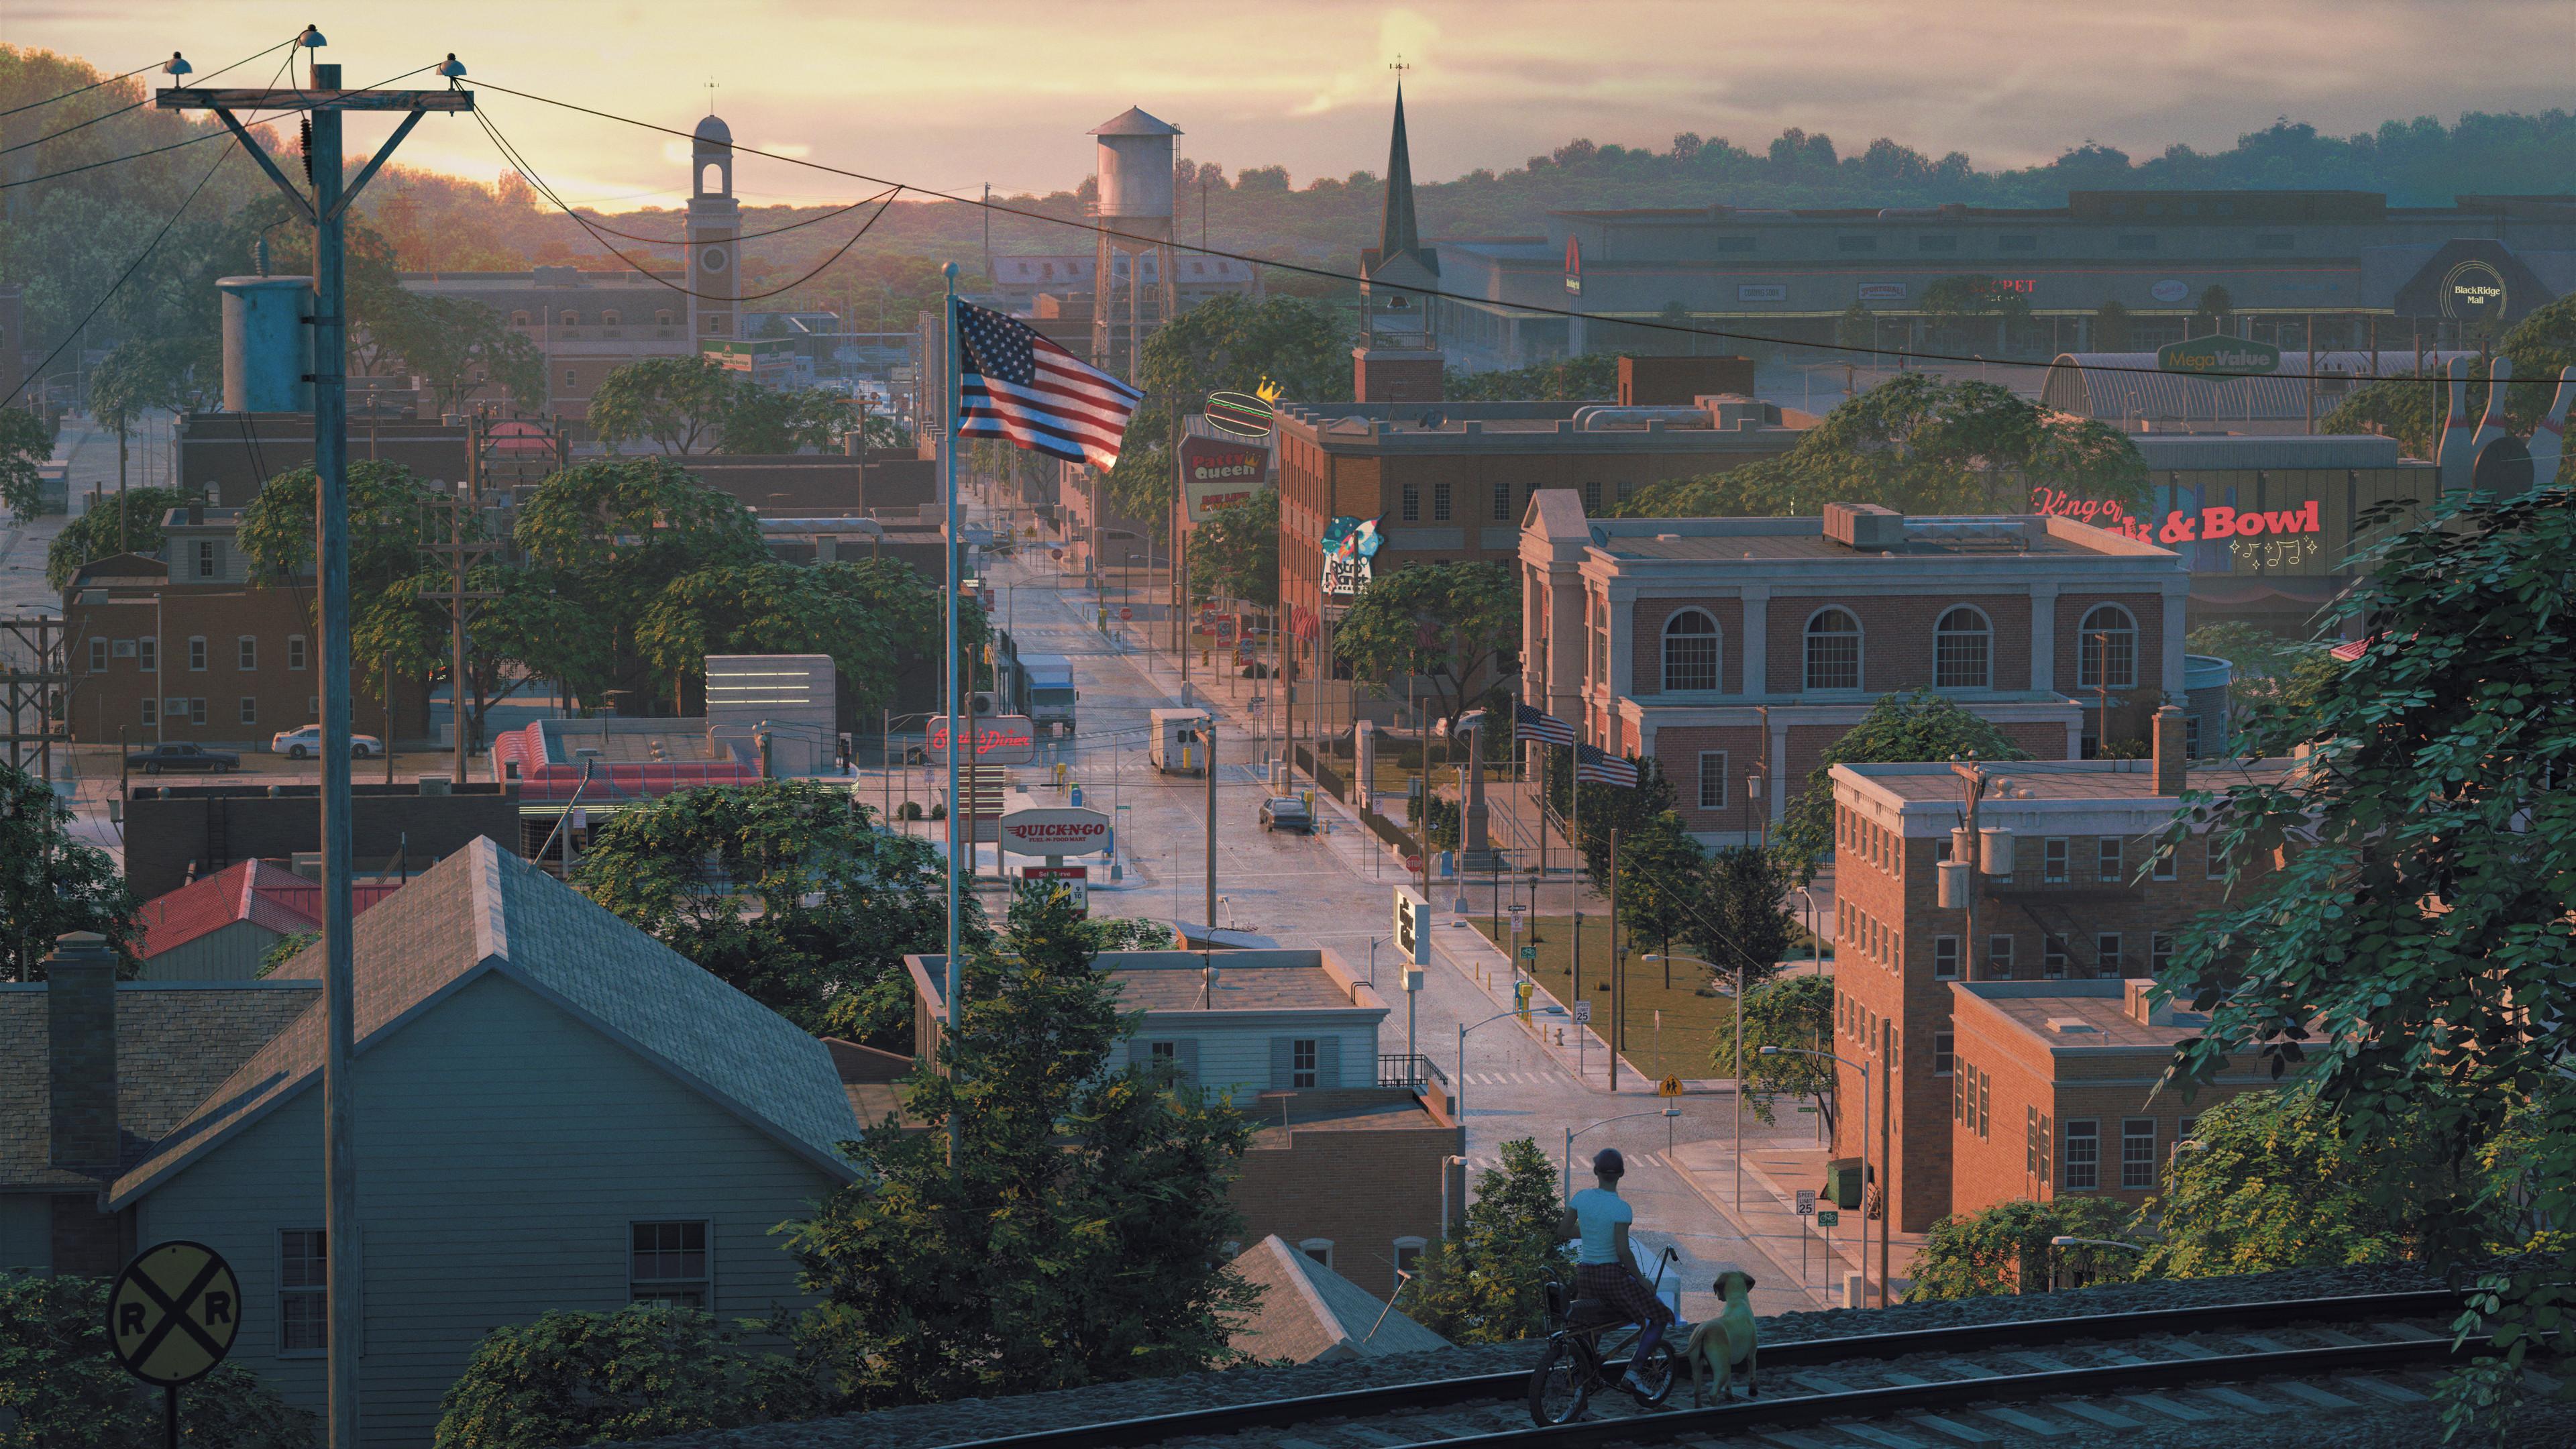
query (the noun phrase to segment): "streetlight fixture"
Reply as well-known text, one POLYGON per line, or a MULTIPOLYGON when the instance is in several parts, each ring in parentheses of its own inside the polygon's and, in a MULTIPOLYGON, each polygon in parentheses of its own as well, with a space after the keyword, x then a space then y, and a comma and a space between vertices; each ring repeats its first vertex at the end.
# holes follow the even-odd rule
MULTIPOLYGON (((1734 1034, 1733 1056, 1735 1081, 1732 1096, 1734 1100, 1734 1200, 1739 1219, 1742 1212, 1742 1175, 1741 1110, 1747 1074, 1743 1060, 1743 1004, 1745 996, 1744 964, 1739 958, 1731 1010, 1734 1034)), ((1681 960, 1701 965, 1714 973, 1718 968, 1701 958, 1650 953, 1643 958, 1650 962, 1681 960)))
MULTIPOLYGON (((1800 1055, 1833 1061, 1856 1070, 1862 1078, 1860 1143, 1863 1168, 1862 1197, 1865 1214, 1868 1181, 1869 1089, 1871 1067, 1826 1051, 1764 1045, 1758 1052, 1761 1056, 1800 1055)), ((1892 1219, 1892 1175, 1889 1168, 1887 1112, 1882 1112, 1880 1179, 1882 1192, 1879 1279, 1879 1307, 1888 1307, 1888 1275, 1891 1255, 1890 1234, 1892 1219)), ((1863 1221, 1863 1297, 1866 1301, 1866 1217, 1863 1221)), ((1887 1084, 1883 1077, 1880 1085, 1884 1091, 1887 1084)))
POLYGON ((1669 1107, 1659 1111, 1627 1114, 1597 1121, 1580 1128, 1566 1128, 1565 1133, 1563 1188, 1565 1199, 1570 1203, 1571 1191, 1571 1145, 1574 1140, 1594 1129, 1621 1121, 1652 1117, 1676 1119, 1682 1115, 1678 1107, 1669 1107))
POLYGON ((1501 1013, 1470 1025, 1463 1023, 1458 1027, 1457 1080, 1455 1097, 1459 1122, 1463 1124, 1465 1114, 1464 1095, 1466 1076, 1464 1065, 1464 1050, 1468 1033, 1484 1025, 1519 1016, 1516 1010, 1501 1013))

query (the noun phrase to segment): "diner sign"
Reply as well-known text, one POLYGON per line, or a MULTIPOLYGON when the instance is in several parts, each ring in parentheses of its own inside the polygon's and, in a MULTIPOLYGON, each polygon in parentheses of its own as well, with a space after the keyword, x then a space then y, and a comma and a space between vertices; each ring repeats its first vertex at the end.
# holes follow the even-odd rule
MULTIPOLYGON (((1032 762, 1036 755, 1036 735, 1032 720, 1028 716, 1008 715, 970 719, 967 726, 972 742, 972 758, 985 764, 1023 764, 1032 762)), ((946 763, 950 749, 949 718, 943 715, 932 719, 925 742, 925 752, 933 762, 946 763)))

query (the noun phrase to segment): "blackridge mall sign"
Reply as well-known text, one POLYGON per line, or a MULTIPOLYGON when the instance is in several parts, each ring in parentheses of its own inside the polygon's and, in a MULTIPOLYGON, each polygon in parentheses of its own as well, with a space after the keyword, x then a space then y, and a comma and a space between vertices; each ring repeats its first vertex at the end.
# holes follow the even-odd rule
POLYGON ((2298 507, 2280 510, 2239 509, 2218 505, 2166 512, 2160 523, 2136 517, 2117 501, 2073 498, 2061 490, 2039 487, 2032 491, 2032 509, 2041 515, 2065 517, 2123 534, 2138 541, 2165 545, 2323 532, 2319 501, 2311 499, 2298 507))

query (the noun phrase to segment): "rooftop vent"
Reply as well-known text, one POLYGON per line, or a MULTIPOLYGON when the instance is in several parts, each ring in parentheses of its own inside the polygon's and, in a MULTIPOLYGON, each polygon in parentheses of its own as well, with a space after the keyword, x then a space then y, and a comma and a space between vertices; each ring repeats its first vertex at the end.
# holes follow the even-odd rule
POLYGON ((1828 539, 1857 550, 1893 550, 1905 545, 1905 514, 1877 505, 1865 504, 1832 503, 1825 506, 1823 517, 1823 533, 1828 539))
POLYGON ((2046 1019, 2046 1027, 2050 1032, 2069 1035, 2098 1033, 2099 1028, 2081 1018, 2067 1017, 2051 1017, 2046 1019))

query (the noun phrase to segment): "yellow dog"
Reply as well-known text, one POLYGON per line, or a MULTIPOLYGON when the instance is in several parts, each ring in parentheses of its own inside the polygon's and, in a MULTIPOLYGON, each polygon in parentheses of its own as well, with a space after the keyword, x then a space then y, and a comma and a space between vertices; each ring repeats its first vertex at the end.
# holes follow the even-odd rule
POLYGON ((1693 1327, 1684 1354, 1692 1375, 1694 1407, 1703 1402, 1703 1364, 1719 1398, 1731 1398, 1731 1380, 1736 1367, 1743 1368, 1748 1398, 1758 1397, 1756 1326, 1748 1298, 1756 1279, 1739 1269, 1727 1268, 1715 1280, 1711 1288, 1723 1305, 1720 1314, 1693 1327))

